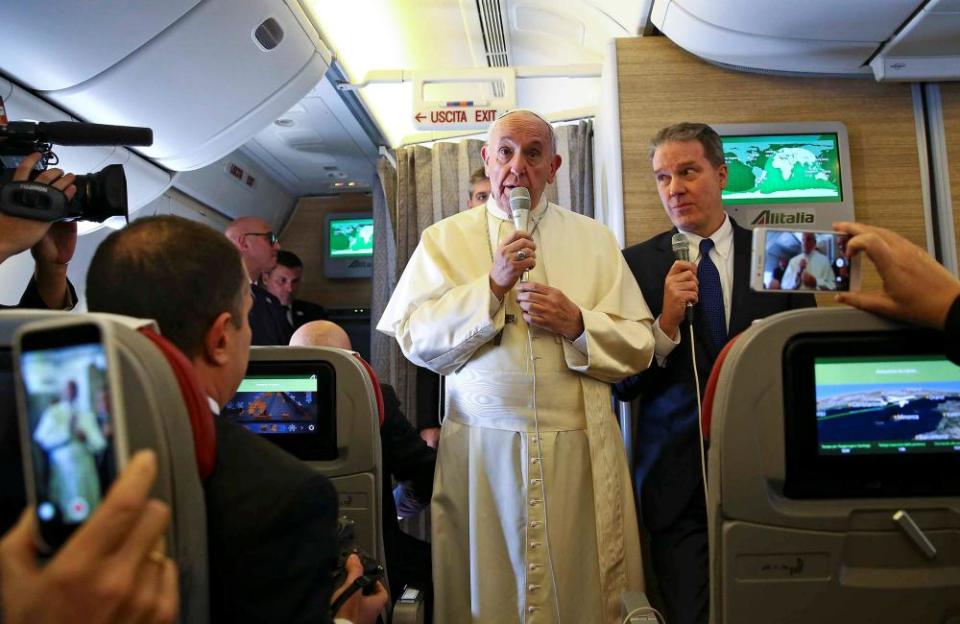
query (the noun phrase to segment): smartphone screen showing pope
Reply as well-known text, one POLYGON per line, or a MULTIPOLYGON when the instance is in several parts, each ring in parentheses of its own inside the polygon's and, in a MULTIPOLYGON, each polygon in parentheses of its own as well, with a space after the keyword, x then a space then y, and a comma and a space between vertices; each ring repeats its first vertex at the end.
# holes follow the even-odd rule
POLYGON ((860 279, 859 257, 849 258, 845 255, 848 235, 834 231, 789 230, 755 228, 753 235, 751 289, 762 292, 821 291, 828 292, 858 290, 860 279))
POLYGON ((28 492, 31 496, 40 529, 41 549, 55 551, 96 509, 117 472, 117 458, 114 447, 115 429, 111 406, 107 360, 99 327, 93 323, 24 333, 20 341, 19 364, 21 389, 19 407, 24 450, 28 492))

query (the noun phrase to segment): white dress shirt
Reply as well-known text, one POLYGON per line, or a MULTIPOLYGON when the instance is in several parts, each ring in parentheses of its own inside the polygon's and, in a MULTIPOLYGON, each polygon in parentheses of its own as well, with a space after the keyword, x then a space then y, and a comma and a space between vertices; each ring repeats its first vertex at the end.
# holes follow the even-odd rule
MULTIPOLYGON (((732 301, 732 289, 734 276, 733 231, 729 217, 725 215, 722 225, 709 237, 713 240, 714 245, 710 252, 710 257, 718 271, 722 290, 726 325, 729 329, 732 301)), ((679 331, 675 340, 666 335, 660 327, 660 317, 658 316, 652 327, 655 339, 655 358, 659 366, 665 365, 666 358, 680 342, 680 336, 679 331)), ((705 238, 696 234, 679 230, 687 239, 689 247, 689 257, 693 263, 699 265, 700 257, 700 242, 705 238)))

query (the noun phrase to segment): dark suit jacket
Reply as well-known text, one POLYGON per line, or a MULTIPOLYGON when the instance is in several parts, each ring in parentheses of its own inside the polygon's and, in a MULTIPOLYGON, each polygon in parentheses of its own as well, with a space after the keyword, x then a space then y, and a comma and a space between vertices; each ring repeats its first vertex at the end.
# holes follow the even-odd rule
POLYGON ((432 493, 437 453, 425 443, 400 409, 400 402, 394 389, 389 385, 381 384, 385 410, 381 433, 384 478, 382 507, 383 511, 384 541, 392 596, 397 597, 405 584, 409 584, 427 592, 432 584, 430 545, 403 532, 398 524, 396 508, 390 485, 391 477, 405 486, 405 493, 421 505, 429 504, 432 493))
POLYGON ((337 527, 338 499, 328 479, 274 445, 224 418, 215 417, 217 448, 214 470, 204 485, 207 511, 212 622, 235 623, 331 623, 330 604, 334 568, 337 557, 337 527))
MULTIPOLYGON (((649 369, 616 385, 614 391, 617 398, 628 401, 640 396, 641 404, 635 448, 635 481, 644 524, 652 531, 664 528, 674 521, 693 495, 702 491, 696 397, 691 366, 688 323, 684 321, 680 327, 680 343, 669 355, 663 368, 654 360, 649 369)), ((816 306, 811 294, 769 294, 753 292, 749 287, 750 260, 752 233, 730 219, 733 229, 733 281, 729 333, 731 338, 746 329, 753 320, 791 309, 816 306)), ((658 317, 662 311, 664 282, 667 273, 675 260, 670 241, 676 230, 671 230, 624 250, 624 256, 640 287, 654 317, 658 317)), ((699 321, 702 315, 695 306, 694 330, 698 373, 702 393, 717 354, 709 350, 706 330, 699 321)))
POLYGON ((293 320, 293 329, 295 330, 306 323, 316 320, 323 320, 327 318, 327 314, 324 307, 308 301, 296 299, 291 303, 291 309, 293 320))
POLYGON ((264 346, 275 345, 288 345, 293 330, 286 318, 286 312, 275 297, 259 285, 251 284, 251 291, 254 301, 249 314, 249 321, 252 333, 251 344, 264 346))

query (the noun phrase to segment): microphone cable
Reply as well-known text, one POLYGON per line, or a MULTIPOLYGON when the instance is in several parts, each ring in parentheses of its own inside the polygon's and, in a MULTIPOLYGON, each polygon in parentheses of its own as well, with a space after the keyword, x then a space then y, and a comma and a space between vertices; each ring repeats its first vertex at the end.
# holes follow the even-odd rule
POLYGON ((704 437, 702 415, 702 401, 699 384, 699 378, 696 360, 696 352, 694 342, 694 333, 692 323, 688 323, 690 339, 691 360, 696 392, 697 417, 699 440, 699 447, 701 463, 701 472, 703 487, 705 506, 707 503, 707 497, 708 493, 707 484, 704 437))

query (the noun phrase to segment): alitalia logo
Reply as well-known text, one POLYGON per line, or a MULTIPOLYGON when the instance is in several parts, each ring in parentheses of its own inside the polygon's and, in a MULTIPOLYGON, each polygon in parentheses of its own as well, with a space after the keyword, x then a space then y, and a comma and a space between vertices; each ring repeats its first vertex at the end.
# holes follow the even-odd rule
POLYGON ((814 214, 803 212, 789 213, 777 212, 769 210, 763 210, 751 223, 751 225, 780 225, 803 224, 810 224, 814 223, 814 214))

